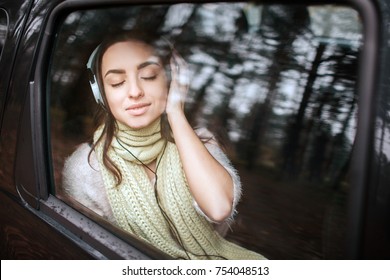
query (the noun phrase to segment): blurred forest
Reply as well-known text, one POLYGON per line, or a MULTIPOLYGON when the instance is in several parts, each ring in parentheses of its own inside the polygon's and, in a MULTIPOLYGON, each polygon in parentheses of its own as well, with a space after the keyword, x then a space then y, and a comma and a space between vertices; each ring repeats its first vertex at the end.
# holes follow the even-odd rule
POLYGON ((357 105, 356 84, 359 55, 362 43, 361 24, 357 12, 350 8, 337 6, 261 5, 237 3, 189 4, 145 6, 134 6, 73 12, 67 16, 59 30, 52 59, 49 85, 51 110, 52 154, 56 182, 59 187, 64 158, 72 152, 78 144, 89 139, 92 132, 93 115, 96 108, 89 88, 85 65, 91 52, 105 35, 120 29, 142 28, 147 32, 156 32, 168 38, 189 64, 192 75, 190 91, 186 105, 187 116, 193 125, 207 127, 218 137, 240 174, 244 189, 244 194, 236 221, 228 234, 228 238, 273 259, 307 259, 342 258, 343 248, 339 248, 344 238, 346 196, 349 188, 348 175, 349 160, 354 143, 357 105))

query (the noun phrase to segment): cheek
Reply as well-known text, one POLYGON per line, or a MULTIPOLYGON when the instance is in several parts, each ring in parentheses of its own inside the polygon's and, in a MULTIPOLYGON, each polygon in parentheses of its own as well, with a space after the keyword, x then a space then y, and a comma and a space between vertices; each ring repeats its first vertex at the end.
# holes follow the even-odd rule
POLYGON ((164 91, 163 90, 159 96, 160 111, 164 112, 166 107, 168 96, 168 90, 164 91))
POLYGON ((159 96, 159 98, 156 98, 155 101, 155 109, 154 109, 156 114, 163 114, 165 112, 166 108, 167 100, 166 96, 159 96))
POLYGON ((166 85, 164 84, 165 82, 164 80, 164 83, 160 82, 153 85, 151 85, 146 89, 145 87, 145 92, 151 94, 148 96, 153 96, 153 98, 157 106, 159 111, 164 111, 166 106, 168 94, 168 89, 166 85))
POLYGON ((105 95, 107 100, 109 104, 117 104, 117 103, 122 101, 123 97, 124 96, 122 92, 124 90, 119 89, 115 89, 115 90, 111 88, 106 88, 105 86, 105 95))
POLYGON ((120 108, 122 107, 122 101, 123 99, 120 94, 116 93, 115 94, 112 92, 105 90, 106 98, 107 102, 111 112, 116 118, 118 117, 120 112, 120 108))

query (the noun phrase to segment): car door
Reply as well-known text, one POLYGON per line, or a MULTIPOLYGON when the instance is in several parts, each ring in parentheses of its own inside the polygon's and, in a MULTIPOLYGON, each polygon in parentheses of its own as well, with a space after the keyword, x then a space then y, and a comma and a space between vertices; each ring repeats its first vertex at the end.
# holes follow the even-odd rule
POLYGON ((94 103, 89 88, 85 64, 91 52, 111 28, 141 26, 146 30, 155 29, 176 40, 175 45, 191 67, 193 78, 186 111, 191 123, 204 126, 211 130, 225 146, 226 153, 240 174, 243 185, 243 197, 239 205, 236 220, 225 236, 231 241, 263 254, 270 259, 339 259, 362 257, 364 231, 371 232, 366 226, 366 193, 375 189, 375 184, 369 184, 372 147, 374 97, 379 45, 377 7, 368 1, 338 1, 334 4, 315 1, 301 1, 293 4, 286 1, 253 3, 186 3, 158 4, 146 1, 141 4, 126 1, 39 1, 33 5, 21 34, 16 54, 10 64, 15 65, 7 97, 3 102, 4 112, 0 150, 1 162, 8 163, 2 169, 3 182, 2 200, 6 201, 2 210, 2 240, 10 240, 14 231, 32 250, 18 254, 12 246, 4 250, 14 258, 33 258, 164 259, 170 257, 131 234, 127 233, 61 191, 61 172, 66 159, 78 145, 86 141, 92 131, 94 103), (66 243, 66 251, 59 250, 66 243))

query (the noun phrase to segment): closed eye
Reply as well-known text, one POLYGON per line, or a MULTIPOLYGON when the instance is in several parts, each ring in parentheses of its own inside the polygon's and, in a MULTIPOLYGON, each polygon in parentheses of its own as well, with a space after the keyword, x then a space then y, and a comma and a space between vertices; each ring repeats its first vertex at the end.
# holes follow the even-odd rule
POLYGON ((121 82, 113 84, 110 85, 114 88, 115 88, 119 87, 124 84, 124 81, 121 82))
POLYGON ((154 75, 150 76, 143 76, 140 78, 147 81, 151 81, 156 79, 157 77, 157 75, 154 75))

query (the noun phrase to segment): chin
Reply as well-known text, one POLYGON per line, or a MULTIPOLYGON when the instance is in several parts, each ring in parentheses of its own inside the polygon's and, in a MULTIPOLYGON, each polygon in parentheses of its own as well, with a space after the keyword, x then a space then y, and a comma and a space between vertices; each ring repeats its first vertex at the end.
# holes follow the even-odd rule
POLYGON ((129 127, 133 129, 140 129, 144 128, 148 126, 152 123, 152 121, 141 120, 137 121, 133 121, 124 123, 129 127))

